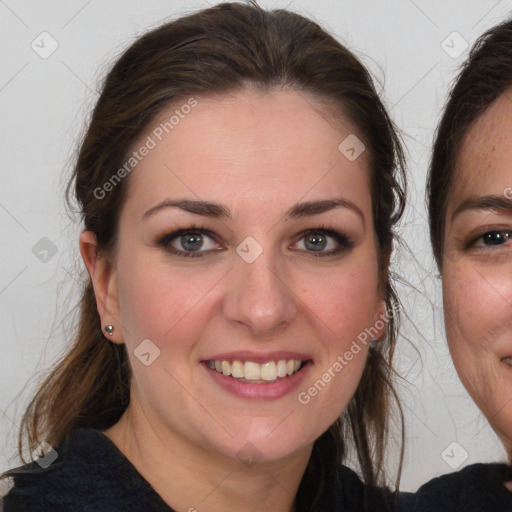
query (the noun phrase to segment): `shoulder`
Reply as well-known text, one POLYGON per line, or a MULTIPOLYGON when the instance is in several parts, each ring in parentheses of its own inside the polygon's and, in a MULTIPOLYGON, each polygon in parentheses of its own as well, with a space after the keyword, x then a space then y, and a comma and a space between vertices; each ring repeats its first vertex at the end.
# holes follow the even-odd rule
POLYGON ((15 484, 4 498, 3 512, 12 512, 22 510, 29 512, 58 511, 71 510, 92 512, 101 511, 130 511, 140 510, 143 505, 145 510, 164 511, 171 510, 162 500, 112 442, 101 432, 94 429, 80 428, 73 431, 61 445, 36 461, 14 469, 8 472, 15 484))
POLYGON ((404 503, 408 504, 402 510, 406 512, 442 512, 446 511, 485 512, 489 511, 498 512, 512 512, 512 494, 504 487, 503 483, 512 478, 511 468, 503 464, 473 464, 460 471, 434 478, 419 488, 417 492, 404 495, 404 503))

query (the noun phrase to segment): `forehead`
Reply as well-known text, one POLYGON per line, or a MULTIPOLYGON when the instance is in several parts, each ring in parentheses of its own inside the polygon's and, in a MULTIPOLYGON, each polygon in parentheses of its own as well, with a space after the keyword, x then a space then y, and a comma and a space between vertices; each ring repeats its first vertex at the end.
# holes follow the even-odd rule
POLYGON ((291 90, 276 90, 268 92, 249 89, 232 94, 210 97, 195 97, 197 104, 158 140, 155 129, 162 126, 181 107, 177 104, 160 115, 135 146, 152 137, 157 145, 141 160, 130 177, 128 198, 133 194, 185 193, 206 199, 206 194, 234 202, 233 192, 236 187, 238 197, 253 198, 264 193, 267 201, 285 194, 293 194, 289 201, 296 200, 314 190, 318 194, 332 194, 336 190, 345 194, 364 185, 368 189, 367 150, 356 161, 350 161, 339 150, 340 143, 356 131, 348 119, 329 105, 322 103, 310 94, 291 90))
POLYGON ((505 188, 512 186, 512 90, 509 89, 497 98, 471 126, 464 138, 456 161, 453 192, 453 200, 462 199, 468 196, 475 196, 487 194, 501 194, 505 188))

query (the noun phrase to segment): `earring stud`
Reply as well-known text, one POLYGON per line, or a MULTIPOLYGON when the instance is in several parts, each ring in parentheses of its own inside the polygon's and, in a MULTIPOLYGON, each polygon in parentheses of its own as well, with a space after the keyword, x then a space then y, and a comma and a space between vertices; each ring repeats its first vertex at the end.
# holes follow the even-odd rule
POLYGON ((114 327, 113 325, 106 325, 104 328, 105 332, 110 336, 112 336, 113 335, 114 327))

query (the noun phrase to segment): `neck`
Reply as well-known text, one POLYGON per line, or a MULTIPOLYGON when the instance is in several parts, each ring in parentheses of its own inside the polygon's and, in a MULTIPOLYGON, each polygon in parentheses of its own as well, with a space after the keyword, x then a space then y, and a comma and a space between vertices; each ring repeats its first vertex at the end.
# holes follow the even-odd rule
POLYGON ((311 453, 312 444, 291 455, 285 460, 248 465, 236 460, 200 448, 166 430, 156 429, 140 410, 130 405, 118 423, 104 432, 135 467, 138 471, 168 505, 175 510, 194 512, 234 511, 257 512, 271 510, 278 512, 293 512, 295 508, 295 497, 311 453))

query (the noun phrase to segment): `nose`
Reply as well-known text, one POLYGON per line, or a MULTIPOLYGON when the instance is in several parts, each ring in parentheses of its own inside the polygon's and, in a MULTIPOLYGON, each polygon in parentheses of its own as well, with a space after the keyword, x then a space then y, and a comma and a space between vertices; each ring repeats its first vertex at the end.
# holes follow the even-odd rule
POLYGON ((274 255, 264 252, 252 263, 245 262, 241 257, 236 256, 233 270, 228 275, 229 282, 223 304, 223 313, 225 318, 229 323, 246 328, 251 336, 261 338, 273 338, 293 322, 297 315, 297 298, 294 292, 289 278, 277 267, 274 255))

